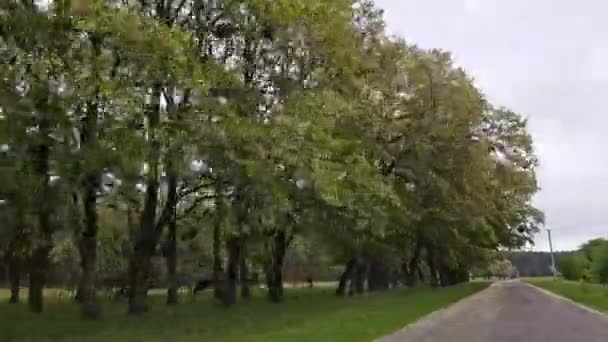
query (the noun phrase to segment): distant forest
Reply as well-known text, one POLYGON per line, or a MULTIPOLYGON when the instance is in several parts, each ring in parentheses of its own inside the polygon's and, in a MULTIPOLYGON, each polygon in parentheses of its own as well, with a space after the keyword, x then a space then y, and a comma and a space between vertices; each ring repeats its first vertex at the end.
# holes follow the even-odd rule
MULTIPOLYGON (((521 277, 535 277, 550 276, 552 275, 551 262, 551 256, 549 252, 523 251, 517 251, 515 252, 504 252, 504 257, 509 260, 518 271, 521 277)), ((555 252, 556 263, 561 257, 574 253, 573 252, 566 252, 555 252)))

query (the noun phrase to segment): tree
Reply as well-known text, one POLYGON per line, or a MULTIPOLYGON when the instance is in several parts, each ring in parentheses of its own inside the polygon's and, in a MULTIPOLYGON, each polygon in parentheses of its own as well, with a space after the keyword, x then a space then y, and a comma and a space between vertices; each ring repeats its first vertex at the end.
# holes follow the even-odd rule
POLYGON ((575 253, 570 255, 560 257, 557 263, 558 263, 557 267, 561 275, 567 280, 577 281, 582 279, 584 275, 585 270, 588 266, 587 265, 587 261, 584 256, 579 253, 575 253))
MULTIPOLYGON (((427 282, 434 286, 447 286, 468 280, 470 271, 493 262, 499 249, 524 247, 543 223, 543 214, 530 203, 537 188, 535 173, 537 162, 525 122, 519 114, 490 104, 463 69, 454 66, 448 51, 425 50, 386 35, 381 11, 370 0, 306 1, 210 0, 116 1, 102 0, 52 1, 46 6, 13 0, 0 4, 0 53, 9 63, 0 64, 0 113, 1 175, 10 181, 0 187, 0 215, 7 216, 0 247, 10 267, 13 301, 17 299, 20 278, 29 263, 32 310, 42 311, 42 290, 49 276, 60 278, 67 273, 79 274, 77 295, 85 318, 100 317, 97 286, 119 287, 128 294, 130 314, 145 313, 149 286, 167 284, 167 305, 178 304, 178 287, 195 282, 212 284, 217 298, 226 305, 236 305, 239 281, 243 298, 249 297, 249 270, 263 269, 270 301, 283 301, 286 265, 345 264, 336 294, 353 294, 427 282), (312 244, 324 246, 322 263, 309 253, 312 244), (76 250, 81 258, 77 273, 72 260, 76 250), (164 257, 164 266, 156 270, 159 258, 164 257)), ((601 253, 586 249, 586 259, 602 260, 601 253)), ((494 272, 504 276, 509 263, 501 261, 494 272)), ((600 278, 603 273, 600 263, 589 269, 600 278)), ((62 279, 65 286, 72 286, 73 279, 62 279)))
POLYGON ((604 246, 595 251, 594 259, 592 263, 591 269, 592 273, 596 278, 600 284, 608 285, 608 245, 604 245, 604 246))

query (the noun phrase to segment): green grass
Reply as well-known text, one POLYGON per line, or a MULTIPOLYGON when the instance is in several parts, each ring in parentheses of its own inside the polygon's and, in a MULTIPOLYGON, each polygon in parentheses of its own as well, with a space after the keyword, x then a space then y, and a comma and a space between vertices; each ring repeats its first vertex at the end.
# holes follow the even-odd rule
POLYGON ((532 284, 582 304, 596 309, 601 311, 608 312, 608 288, 602 285, 568 281, 563 280, 543 279, 538 280, 532 279, 527 281, 532 284))
MULTIPOLYGON (((519 278, 520 280, 531 283, 541 281, 539 282, 552 281, 555 279, 551 276, 543 276, 541 277, 523 277, 519 278)), ((563 279, 559 278, 557 279, 561 280, 563 279)))
POLYGON ((428 289, 398 290, 350 298, 339 298, 333 295, 333 288, 305 289, 287 289, 285 303, 273 304, 266 301, 261 292, 249 302, 242 302, 231 308, 226 308, 214 303, 210 297, 200 298, 195 302, 186 301, 177 307, 168 308, 163 304, 165 296, 151 295, 152 310, 142 317, 130 317, 126 315, 125 303, 105 304, 103 319, 98 321, 80 320, 78 306, 63 300, 48 304, 44 313, 38 316, 29 313, 25 304, 14 305, 6 304, 7 291, 0 291, 0 341, 169 341, 173 342, 182 341, 370 341, 396 330, 417 319, 485 288, 489 283, 479 283, 466 284, 444 289, 428 289))

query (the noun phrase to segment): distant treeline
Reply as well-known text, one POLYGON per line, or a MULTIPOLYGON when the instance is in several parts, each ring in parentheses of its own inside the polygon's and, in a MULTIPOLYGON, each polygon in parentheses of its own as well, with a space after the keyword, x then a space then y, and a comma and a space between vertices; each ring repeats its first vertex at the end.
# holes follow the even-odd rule
MULTIPOLYGON (((504 258, 510 261, 514 267, 518 270, 520 277, 535 277, 550 276, 552 275, 551 260, 551 254, 548 252, 526 251, 515 251, 513 252, 504 252, 504 258)), ((556 263, 561 257, 571 255, 574 252, 555 252, 556 263)))

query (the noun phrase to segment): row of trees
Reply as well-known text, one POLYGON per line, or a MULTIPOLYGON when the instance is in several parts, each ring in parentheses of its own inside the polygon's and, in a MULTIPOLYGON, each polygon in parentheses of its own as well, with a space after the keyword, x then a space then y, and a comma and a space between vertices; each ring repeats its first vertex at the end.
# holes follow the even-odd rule
POLYGON ((508 259, 497 258, 493 261, 479 268, 474 268, 472 271, 472 276, 487 279, 497 278, 500 279, 510 279, 519 277, 519 273, 517 269, 512 264, 508 259))
POLYGON ((595 283, 608 284, 608 240, 601 238, 591 240, 583 244, 578 250, 557 258, 557 267, 562 276, 568 280, 577 281, 582 280, 595 283))
MULTIPOLYGON (((546 277, 553 276, 552 260, 551 253, 539 251, 504 251, 499 254, 507 260, 509 260, 516 269, 521 277, 546 277)), ((554 251, 554 256, 557 260, 564 256, 568 256, 571 252, 563 251, 554 251)))
POLYGON ((74 276, 85 317, 99 317, 100 308, 97 290, 109 276, 127 281, 130 314, 145 313, 147 292, 158 268, 164 269, 168 304, 177 304, 181 272, 194 273, 200 264, 211 271, 216 297, 229 305, 236 302, 239 278, 246 299, 251 268, 262 270, 270 300, 281 301, 283 294, 283 266, 292 246, 308 261, 345 264, 337 293, 383 290, 398 282, 411 285, 424 278, 433 285, 450 285, 467 280, 472 267, 489 261, 498 247, 516 248, 529 242, 544 217, 529 201, 537 189, 535 174, 536 161, 525 121, 517 113, 490 105, 463 70, 453 65, 449 52, 421 49, 385 35, 382 13, 370 0, 52 0, 9 0, 0 2, 0 145, 1 251, 16 302, 21 278, 28 277, 28 302, 34 313, 43 311, 43 291, 54 269, 74 276), (77 253, 79 264, 71 262, 77 253))

